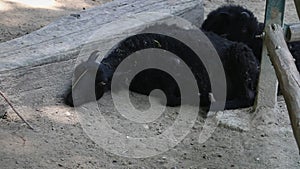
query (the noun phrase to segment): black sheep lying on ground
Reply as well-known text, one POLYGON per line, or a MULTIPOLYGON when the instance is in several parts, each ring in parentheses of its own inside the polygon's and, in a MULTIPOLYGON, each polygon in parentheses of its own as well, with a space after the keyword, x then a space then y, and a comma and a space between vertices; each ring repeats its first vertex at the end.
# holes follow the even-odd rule
MULTIPOLYGON (((110 53, 107 57, 102 60, 98 69, 95 83, 96 99, 100 99, 105 91, 110 89, 110 83, 114 72, 123 59, 136 51, 148 48, 158 48, 166 50, 173 53, 178 56, 187 64, 197 80, 197 84, 199 89, 201 102, 200 105, 206 107, 210 105, 210 97, 211 87, 207 72, 204 67, 203 64, 193 51, 181 42, 177 40, 167 36, 155 34, 140 34, 138 35, 132 36, 120 42, 110 53)), ((247 107, 253 105, 256 93, 256 87, 259 71, 259 64, 251 49, 242 43, 231 42, 211 32, 206 32, 207 37, 209 38, 216 49, 223 65, 226 76, 227 86, 227 95, 225 109, 231 109, 247 107)), ((133 80, 130 85, 130 90, 139 93, 147 95, 154 89, 162 89, 166 95, 168 106, 176 106, 181 104, 180 94, 178 86, 173 78, 168 74, 156 69, 149 69, 138 74, 133 80)), ((72 92, 69 92, 65 99, 66 104, 73 106, 73 99, 72 92)), ((79 104, 82 104, 88 101, 79 99, 79 104)))
MULTIPOLYGON (((228 6, 223 6, 211 12, 207 17, 207 18, 202 25, 202 29, 206 31, 211 31, 229 40, 238 42, 242 42, 248 45, 253 51, 259 62, 261 61, 262 43, 262 39, 255 36, 261 35, 263 31, 264 27, 264 23, 259 23, 253 13, 247 9, 241 6, 231 5, 228 6)), ((300 42, 292 42, 287 44, 292 54, 296 61, 295 61, 298 70, 300 73, 300 42)))

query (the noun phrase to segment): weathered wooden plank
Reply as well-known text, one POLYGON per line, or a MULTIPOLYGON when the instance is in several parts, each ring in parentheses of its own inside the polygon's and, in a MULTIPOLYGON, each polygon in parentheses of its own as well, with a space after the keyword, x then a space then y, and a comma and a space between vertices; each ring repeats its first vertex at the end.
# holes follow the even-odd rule
MULTIPOLYGON (((261 71, 259 79, 258 92, 256 100, 256 111, 258 111, 263 107, 271 109, 275 108, 277 100, 278 81, 277 80, 274 69, 269 58, 268 57, 267 49, 264 42, 262 53, 261 67, 261 71)), ((284 10, 285 4, 285 0, 278 1, 274 0, 267 0, 266 3, 265 24, 267 26, 271 24, 276 23, 282 25, 283 23, 284 10)))
MULTIPOLYGON (((96 45, 94 44, 85 44, 88 39, 93 35, 95 31, 99 29, 106 24, 119 19, 127 15, 133 15, 143 12, 151 11, 156 12, 166 12, 177 16, 181 16, 199 27, 203 19, 203 13, 202 0, 180 0, 176 1, 154 0, 147 1, 135 0, 117 0, 95 8, 90 10, 79 12, 80 18, 69 16, 64 17, 41 29, 25 36, 0 44, 0 89, 6 93, 13 101, 28 105, 52 104, 57 102, 57 98, 60 98, 70 83, 75 62, 83 45, 96 45)), ((105 36, 107 39, 102 38, 103 52, 107 43, 110 43, 110 38, 114 33, 112 29, 105 36)), ((164 16, 157 16, 157 18, 146 18, 145 23, 164 18, 164 16)), ((119 26, 124 28, 124 25, 119 26)))

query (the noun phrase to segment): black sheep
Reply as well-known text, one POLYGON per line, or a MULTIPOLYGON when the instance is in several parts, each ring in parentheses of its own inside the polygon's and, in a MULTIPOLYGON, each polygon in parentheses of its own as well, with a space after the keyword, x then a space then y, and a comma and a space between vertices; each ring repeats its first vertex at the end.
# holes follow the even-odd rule
POLYGON ((240 6, 232 5, 227 6, 223 6, 209 13, 206 20, 202 23, 202 29, 206 31, 211 31, 229 40, 233 41, 242 42, 248 45, 251 49, 255 49, 253 51, 256 56, 260 57, 261 49, 261 44, 262 44, 260 39, 256 38, 256 34, 257 35, 261 34, 262 30, 260 28, 261 26, 251 11, 240 6))
MULTIPOLYGON (((100 99, 105 91, 110 89, 110 82, 115 70, 122 61, 125 58, 136 51, 148 48, 158 48, 166 50, 175 54, 181 58, 190 68, 196 79, 200 93, 200 97, 201 101, 200 105, 205 107, 210 105, 210 97, 211 87, 207 72, 202 62, 191 49, 178 40, 172 38, 167 36, 156 34, 137 34, 139 35, 132 36, 120 42, 117 46, 112 49, 107 57, 102 60, 98 68, 95 84, 96 99, 100 99)), ((207 37, 209 38, 216 49, 223 65, 226 76, 227 86, 227 97, 225 109, 230 109, 248 107, 254 104, 257 79, 258 79, 259 64, 256 59, 250 48, 243 44, 229 41, 211 32, 206 32, 207 37)), ((159 89, 163 90, 167 97, 167 106, 176 106, 181 104, 179 88, 173 78, 168 74, 156 69, 149 69, 138 74, 133 80, 130 85, 130 90, 147 95, 154 89, 159 89)), ((69 92, 66 97, 65 101, 68 105, 73 106, 73 101, 72 92, 69 92)), ((79 100, 79 105, 89 101, 87 100, 79 100)), ((84 90, 82 93, 86 93, 84 90)))
POLYGON ((288 45, 290 51, 292 55, 295 59, 295 63, 298 70, 300 73, 300 42, 289 42, 288 45))
MULTIPOLYGON (((262 39, 257 37, 257 35, 261 35, 263 31, 264 27, 264 23, 259 23, 253 13, 247 9, 241 6, 235 5, 229 5, 227 6, 223 6, 213 11, 208 14, 207 18, 202 25, 202 29, 206 31, 211 31, 229 40, 238 42, 242 42, 248 45, 253 51, 259 62, 261 61, 262 43, 262 39)), ((291 53, 295 59, 297 68, 300 73, 300 42, 292 42, 288 44, 291 53)))

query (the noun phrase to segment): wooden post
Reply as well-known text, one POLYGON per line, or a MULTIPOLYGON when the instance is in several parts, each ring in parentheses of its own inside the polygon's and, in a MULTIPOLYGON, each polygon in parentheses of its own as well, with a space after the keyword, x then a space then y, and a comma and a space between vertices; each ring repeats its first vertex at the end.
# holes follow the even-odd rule
MULTIPOLYGON (((277 99, 277 92, 278 84, 274 69, 267 54, 267 50, 264 42, 263 48, 261 66, 261 71, 259 79, 258 92, 255 105, 256 109, 256 113, 260 111, 262 107, 269 109, 274 109, 276 105, 277 99)), ((265 25, 270 25, 268 24, 274 23, 282 25, 283 21, 285 2, 285 0, 267 0, 266 5, 265 21, 265 25)))
POLYGON ((269 56, 274 67, 278 79, 281 87, 281 91, 284 97, 286 103, 290 118, 293 130, 298 146, 300 151, 300 75, 295 64, 294 59, 289 50, 285 41, 284 35, 281 26, 274 24, 267 26, 265 30, 266 32, 265 42, 269 53, 269 56))
POLYGON ((300 18, 300 0, 294 0, 295 5, 297 10, 299 20, 300 18))

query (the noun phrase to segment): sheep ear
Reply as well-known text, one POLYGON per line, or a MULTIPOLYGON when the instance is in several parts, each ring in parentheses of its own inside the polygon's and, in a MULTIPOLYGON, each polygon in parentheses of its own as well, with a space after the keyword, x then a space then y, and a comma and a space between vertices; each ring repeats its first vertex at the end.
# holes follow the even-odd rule
POLYGON ((250 14, 249 13, 244 11, 245 12, 241 12, 241 18, 244 20, 246 20, 250 18, 250 14))
POLYGON ((99 55, 99 51, 98 50, 94 50, 96 51, 92 52, 88 59, 88 62, 92 62, 96 61, 96 60, 99 55))

